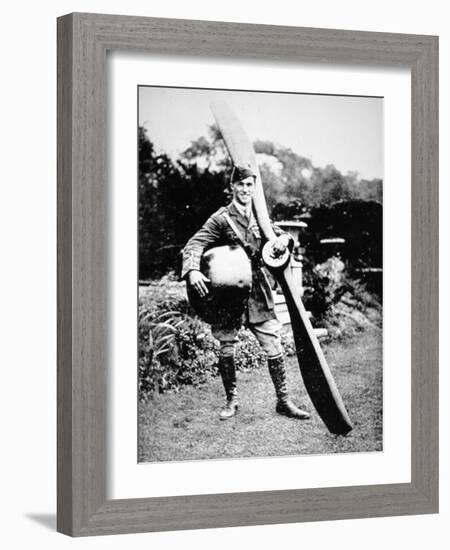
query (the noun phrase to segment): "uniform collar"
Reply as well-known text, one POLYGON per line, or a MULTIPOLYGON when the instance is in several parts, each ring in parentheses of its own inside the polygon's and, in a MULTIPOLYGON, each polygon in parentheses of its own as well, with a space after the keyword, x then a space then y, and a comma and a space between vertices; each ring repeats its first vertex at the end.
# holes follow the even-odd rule
POLYGON ((232 208, 233 206, 239 215, 240 214, 244 219, 250 220, 251 219, 252 211, 252 205, 251 201, 247 207, 246 207, 238 203, 237 201, 233 200, 231 204, 232 204, 232 208))

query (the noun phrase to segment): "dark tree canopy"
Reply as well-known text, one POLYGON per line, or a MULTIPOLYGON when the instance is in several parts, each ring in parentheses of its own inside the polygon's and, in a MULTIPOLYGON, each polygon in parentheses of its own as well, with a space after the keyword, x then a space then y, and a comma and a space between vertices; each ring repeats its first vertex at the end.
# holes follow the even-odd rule
MULTIPOLYGON (((170 270, 179 270, 179 252, 190 237, 209 216, 213 212, 229 200, 229 194, 226 183, 226 175, 224 171, 211 171, 209 167, 200 168, 195 160, 199 158, 193 156, 194 146, 190 146, 190 151, 183 160, 174 163, 167 155, 156 153, 154 147, 143 128, 139 128, 139 278, 144 279, 162 275, 170 270)), ((202 139, 199 145, 203 152, 208 151, 202 139)))
MULTIPOLYGON (((326 250, 320 243, 320 238, 338 236, 346 239, 345 258, 353 268, 382 266, 382 179, 360 180, 354 171, 344 175, 332 164, 323 168, 315 167, 310 160, 297 154, 290 149, 267 141, 257 141, 254 145, 257 154, 269 209, 276 220, 303 219, 309 224, 301 239, 312 261, 319 261, 326 250)), ((180 251, 191 236, 212 213, 230 200, 229 181, 232 165, 216 125, 211 126, 207 136, 200 136, 174 161, 168 155, 156 151, 144 128, 139 127, 139 278, 144 279, 158 277, 172 270, 178 272, 180 251)))

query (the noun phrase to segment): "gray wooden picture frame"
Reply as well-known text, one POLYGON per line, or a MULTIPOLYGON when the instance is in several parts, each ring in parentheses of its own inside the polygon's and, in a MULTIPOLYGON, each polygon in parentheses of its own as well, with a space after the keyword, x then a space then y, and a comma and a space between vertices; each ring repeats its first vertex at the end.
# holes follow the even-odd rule
POLYGON ((438 37, 428 36, 167 19, 74 13, 58 18, 58 429, 57 530, 75 536, 267 524, 398 515, 434 513, 438 511, 438 37), (106 118, 106 54, 110 49, 177 55, 229 57, 262 60, 399 66, 410 68, 412 77, 412 304, 411 483, 395 484, 115 500, 107 500, 106 403, 108 320, 107 258, 108 250, 108 188, 105 138, 106 118))

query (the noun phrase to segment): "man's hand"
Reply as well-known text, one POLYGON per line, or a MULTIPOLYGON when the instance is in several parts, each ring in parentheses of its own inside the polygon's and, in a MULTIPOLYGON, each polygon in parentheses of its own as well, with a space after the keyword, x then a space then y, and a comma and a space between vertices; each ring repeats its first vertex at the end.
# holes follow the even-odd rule
POLYGON ((272 249, 275 254, 280 255, 284 253, 289 244, 290 238, 291 237, 287 234, 283 234, 279 236, 274 240, 272 249))
POLYGON ((206 284, 211 281, 198 270, 191 270, 188 275, 188 281, 191 286, 196 290, 200 297, 205 297, 209 292, 208 288, 206 284))

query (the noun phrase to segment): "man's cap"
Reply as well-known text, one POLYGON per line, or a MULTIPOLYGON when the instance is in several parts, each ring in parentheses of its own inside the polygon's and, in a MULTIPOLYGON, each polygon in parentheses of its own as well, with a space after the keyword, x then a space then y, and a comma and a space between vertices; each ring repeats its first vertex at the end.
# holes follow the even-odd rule
POLYGON ((240 181, 248 177, 252 177, 256 178, 257 175, 250 165, 246 165, 248 166, 234 166, 231 178, 231 183, 235 183, 236 181, 240 181))

